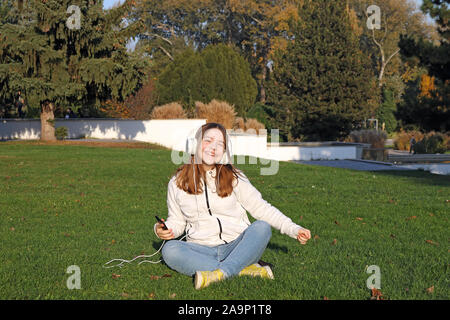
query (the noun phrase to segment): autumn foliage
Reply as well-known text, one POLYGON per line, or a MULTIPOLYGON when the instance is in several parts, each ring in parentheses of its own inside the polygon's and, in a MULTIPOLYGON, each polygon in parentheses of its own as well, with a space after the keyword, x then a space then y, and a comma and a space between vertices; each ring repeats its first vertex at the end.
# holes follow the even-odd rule
POLYGON ((100 110, 108 117, 126 119, 146 120, 150 118, 150 114, 154 104, 154 83, 152 78, 149 76, 146 84, 145 84, 133 95, 128 96, 125 101, 121 102, 114 100, 108 100, 101 106, 100 110))
POLYGON ((435 82, 435 78, 434 76, 430 76, 426 74, 421 75, 420 88, 420 92, 419 96, 422 97, 426 97, 431 98, 432 96, 432 91, 436 91, 435 82))

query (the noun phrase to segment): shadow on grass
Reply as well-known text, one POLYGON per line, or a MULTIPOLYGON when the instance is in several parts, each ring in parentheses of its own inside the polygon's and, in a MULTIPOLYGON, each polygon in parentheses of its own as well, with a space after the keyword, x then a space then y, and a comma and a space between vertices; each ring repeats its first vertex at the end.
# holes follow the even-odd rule
POLYGON ((163 243, 162 239, 161 241, 154 241, 152 244, 152 246, 155 250, 156 251, 160 249, 162 244, 163 244, 163 243))
POLYGON ((434 174, 427 171, 417 170, 398 170, 400 171, 392 170, 373 170, 372 173, 380 175, 387 175, 400 178, 410 178, 412 183, 419 184, 450 187, 450 175, 444 175, 434 174))
POLYGON ((282 252, 287 254, 288 252, 288 248, 285 246, 279 246, 278 244, 269 242, 268 246, 267 244, 267 249, 273 250, 279 252, 281 251, 282 252))

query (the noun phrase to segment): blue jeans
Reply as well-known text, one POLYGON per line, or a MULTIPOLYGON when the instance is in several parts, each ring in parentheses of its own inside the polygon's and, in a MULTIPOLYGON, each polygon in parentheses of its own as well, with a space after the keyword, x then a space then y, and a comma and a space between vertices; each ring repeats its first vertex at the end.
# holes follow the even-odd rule
POLYGON ((224 273, 224 277, 230 277, 238 274, 244 268, 259 261, 271 237, 271 228, 269 224, 263 221, 258 220, 253 223, 236 239, 229 243, 211 247, 183 241, 173 240, 167 241, 162 250, 163 259, 170 268, 178 272, 186 275, 193 276, 196 271, 212 271, 220 268, 224 273))

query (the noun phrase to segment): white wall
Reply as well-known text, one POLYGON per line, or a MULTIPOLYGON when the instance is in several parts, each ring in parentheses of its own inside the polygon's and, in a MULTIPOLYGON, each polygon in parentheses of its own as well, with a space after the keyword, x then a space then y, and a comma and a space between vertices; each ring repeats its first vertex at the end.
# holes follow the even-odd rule
POLYGON ((18 139, 23 140, 29 140, 40 139, 40 135, 41 125, 39 119, 35 120, 30 120, 8 119, 0 119, 0 140, 18 139))
MULTIPOLYGON (((185 151, 187 137, 193 135, 200 126, 206 123, 206 119, 143 120, 109 119, 88 119, 79 118, 75 119, 55 119, 55 127, 64 126, 68 128, 68 139, 85 138, 134 140, 159 144, 171 149, 179 151, 185 151)), ((275 144, 277 143, 267 144, 267 133, 255 134, 227 130, 230 136, 233 155, 243 155, 280 161, 299 160, 310 160, 325 159, 329 160, 340 159, 361 159, 361 145, 342 143, 338 146, 325 143, 275 144)), ((0 119, 0 140, 21 139, 21 140, 40 139, 40 119, 0 119)))
MULTIPOLYGON (((68 128, 68 139, 84 138, 134 140, 159 144, 171 149, 178 144, 181 137, 186 137, 190 132, 195 130, 207 121, 204 119, 193 119, 185 120, 181 119, 167 120, 137 120, 115 119, 86 119, 80 118, 76 119, 55 119, 55 128, 63 126, 68 128)), ((23 140, 34 139, 40 139, 40 119, 29 120, 15 119, 4 119, 0 121, 0 139, 6 140, 13 139, 19 139, 23 140)))
POLYGON ((354 145, 348 146, 317 146, 313 147, 303 146, 284 146, 282 145, 277 147, 273 146, 268 149, 269 154, 269 158, 280 161, 299 160, 324 160, 347 159, 357 159, 357 149, 354 145))

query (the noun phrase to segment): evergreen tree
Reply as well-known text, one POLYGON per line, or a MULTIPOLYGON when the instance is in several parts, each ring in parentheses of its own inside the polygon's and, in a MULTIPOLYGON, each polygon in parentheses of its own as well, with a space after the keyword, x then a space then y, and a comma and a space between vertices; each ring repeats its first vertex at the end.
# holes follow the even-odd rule
POLYGON ((133 1, 127 0, 122 6, 104 12, 102 0, 28 0, 18 2, 8 21, 0 22, 0 101, 11 101, 18 90, 23 92, 28 102, 29 108, 40 108, 41 122, 41 140, 54 139, 54 129, 50 124, 54 116, 55 107, 65 108, 85 105, 90 106, 92 111, 96 112, 102 101, 109 99, 122 100, 139 88, 145 80, 145 71, 146 63, 136 57, 130 57, 126 50, 126 41, 132 35, 138 32, 139 22, 128 26, 123 26, 123 20, 132 7, 133 1))
POLYGON ((437 22, 438 31, 441 36, 441 42, 438 46, 429 41, 422 38, 417 41, 410 37, 402 37, 399 44, 404 59, 411 63, 416 62, 427 69, 430 76, 436 77, 436 90, 431 91, 431 97, 420 97, 418 100, 419 107, 413 119, 409 120, 418 125, 423 129, 427 131, 434 130, 445 132, 450 130, 450 58, 450 34, 448 22, 450 13, 449 7, 450 1, 446 0, 424 0, 421 8, 423 12, 430 14, 437 22))
POLYGON ((374 111, 369 109, 368 104, 373 76, 367 59, 360 51, 357 37, 352 31, 348 14, 345 7, 345 2, 339 1, 315 0, 305 0, 304 5, 299 7, 299 21, 293 28, 295 37, 285 50, 277 52, 274 61, 270 84, 268 90, 268 102, 278 111, 272 127, 280 129, 280 135, 283 140, 333 140, 344 137, 374 111))
POLYGON ((395 117, 395 113, 397 109, 394 99, 393 92, 384 88, 383 93, 383 102, 377 110, 376 117, 380 125, 385 124, 385 131, 389 133, 394 132, 397 126, 397 121, 395 117))
POLYGON ((175 58, 175 61, 167 66, 160 76, 157 82, 157 89, 159 96, 158 104, 162 104, 179 101, 192 112, 195 101, 200 101, 204 103, 208 103, 214 99, 225 101, 234 105, 238 115, 243 116, 248 109, 252 106, 255 101, 257 93, 256 81, 252 78, 249 64, 235 51, 227 45, 220 44, 208 46, 200 52, 195 52, 189 48, 182 54, 175 58))
POLYGON ((5 21, 7 21, 9 14, 13 8, 12 0, 4 0, 0 2, 0 22, 5 21))

